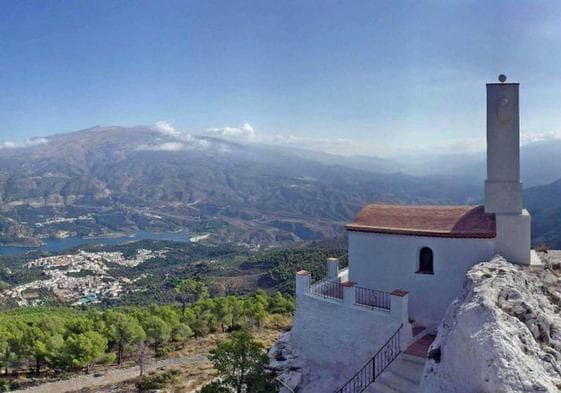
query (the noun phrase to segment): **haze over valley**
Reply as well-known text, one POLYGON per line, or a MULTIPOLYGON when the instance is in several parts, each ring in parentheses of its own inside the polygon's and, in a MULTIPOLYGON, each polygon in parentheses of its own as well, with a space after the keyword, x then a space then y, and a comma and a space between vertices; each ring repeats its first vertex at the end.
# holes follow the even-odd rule
MULTIPOLYGON (((404 157, 402 162, 365 156, 340 156, 313 150, 261 144, 236 142, 224 137, 186 134, 159 126, 147 127, 99 127, 36 139, 24 145, 0 148, 0 241, 5 245, 37 245, 52 237, 86 237, 133 233, 139 230, 155 232, 184 231, 216 244, 224 241, 256 246, 333 238, 344 235, 343 227, 365 203, 374 202, 429 204, 475 204, 481 201, 485 163, 483 155, 434 155, 430 157, 404 157)), ((523 168, 527 183, 538 186, 525 189, 527 204, 534 217, 534 242, 559 247, 557 218, 561 214, 561 189, 555 179, 561 177, 558 160, 538 161, 544 151, 551 157, 561 153, 561 141, 528 145, 522 148, 523 168)))

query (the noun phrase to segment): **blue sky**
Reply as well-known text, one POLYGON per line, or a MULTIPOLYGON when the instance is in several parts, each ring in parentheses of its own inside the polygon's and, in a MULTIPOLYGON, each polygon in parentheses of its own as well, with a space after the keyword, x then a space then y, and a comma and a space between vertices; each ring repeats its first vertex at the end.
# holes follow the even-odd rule
POLYGON ((195 133, 214 128, 239 127, 248 122, 262 141, 289 138, 311 146, 339 146, 333 140, 345 139, 340 151, 384 155, 411 148, 437 147, 443 150, 481 149, 485 131, 485 82, 492 81, 502 72, 521 84, 522 130, 526 138, 558 137, 561 126, 561 2, 487 1, 279 1, 207 1, 5 1, 0 2, 0 142, 81 129, 96 125, 150 125, 163 120, 180 129, 195 133))

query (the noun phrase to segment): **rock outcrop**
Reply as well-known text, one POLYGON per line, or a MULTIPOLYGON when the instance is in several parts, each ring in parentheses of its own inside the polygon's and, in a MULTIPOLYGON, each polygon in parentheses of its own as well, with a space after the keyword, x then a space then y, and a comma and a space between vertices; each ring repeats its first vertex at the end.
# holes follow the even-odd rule
POLYGON ((287 393, 298 392, 302 385, 304 368, 297 351, 292 345, 290 332, 285 332, 272 347, 268 353, 270 360, 269 368, 276 373, 278 380, 283 383, 279 391, 281 393, 287 393))
POLYGON ((529 267, 514 265, 499 257, 474 266, 467 274, 467 279, 463 291, 449 308, 438 330, 438 334, 429 352, 431 359, 426 364, 421 386, 422 393, 452 392, 557 392, 561 390, 561 317, 559 313, 561 304, 561 251, 552 251, 541 255, 544 267, 529 267))

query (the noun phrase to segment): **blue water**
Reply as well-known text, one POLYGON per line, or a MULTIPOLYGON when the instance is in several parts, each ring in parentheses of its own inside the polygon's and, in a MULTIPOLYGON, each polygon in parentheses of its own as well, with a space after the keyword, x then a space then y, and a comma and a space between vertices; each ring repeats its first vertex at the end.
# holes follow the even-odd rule
POLYGON ((93 244, 116 245, 122 244, 133 241, 144 240, 162 240, 182 242, 188 242, 188 237, 187 233, 183 231, 179 232, 155 232, 139 231, 130 236, 101 238, 90 238, 70 237, 62 239, 54 238, 47 239, 44 245, 37 247, 24 247, 0 246, 0 255, 22 255, 30 251, 41 251, 58 252, 78 246, 86 244, 93 244))

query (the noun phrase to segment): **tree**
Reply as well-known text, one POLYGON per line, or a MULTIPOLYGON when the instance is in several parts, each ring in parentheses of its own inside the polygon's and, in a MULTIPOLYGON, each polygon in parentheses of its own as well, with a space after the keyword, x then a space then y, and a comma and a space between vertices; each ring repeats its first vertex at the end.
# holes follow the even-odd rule
POLYGON ((157 316, 149 315, 143 322, 143 327, 146 333, 147 340, 152 344, 157 355, 160 354, 160 349, 161 345, 169 340, 171 336, 172 330, 168 323, 167 323, 161 318, 157 316))
POLYGON ((175 342, 181 342, 184 348, 184 344, 187 339, 193 336, 193 332, 191 328, 186 324, 182 323, 176 328, 172 331, 172 337, 175 342))
POLYGON ((8 340, 8 335, 9 333, 4 331, 0 331, 0 368, 4 368, 7 375, 8 371, 7 369, 9 366, 9 360, 10 348, 8 340))
POLYGON ((232 319, 231 322, 231 326, 233 329, 241 325, 244 321, 247 312, 244 306, 244 302, 236 297, 228 297, 228 300, 231 304, 231 315, 232 319))
POLYGON ((45 341, 37 344, 42 352, 45 360, 51 367, 60 368, 64 367, 64 348, 65 342, 63 336, 60 334, 54 334, 53 336, 47 337, 45 341))
POLYGON ((252 304, 251 310, 251 314, 252 318, 255 322, 256 323, 258 328, 261 328, 268 315, 268 313, 262 303, 258 302, 256 302, 252 304))
MULTIPOLYGON (((23 332, 22 341, 22 347, 24 352, 30 357, 34 358, 36 373, 39 373, 42 364, 47 358, 56 348, 46 345, 50 338, 62 332, 63 328, 59 322, 46 316, 36 323, 26 326, 23 332)), ((50 344, 55 344, 54 342, 50 342, 50 344)))
POLYGON ((230 389, 222 385, 223 384, 219 381, 214 381, 207 384, 201 388, 198 393, 231 393, 230 389))
POLYGON ((65 341, 64 354, 67 364, 76 367, 86 367, 86 373, 89 373, 90 366, 94 363, 103 361, 108 363, 111 359, 111 355, 105 353, 107 345, 107 339, 97 332, 92 331, 88 331, 83 333, 69 336, 65 341))
POLYGON ((280 292, 277 292, 274 297, 271 298, 270 305, 270 312, 275 314, 281 314, 290 313, 294 311, 294 302, 281 294, 280 292))
POLYGON ((184 314, 186 309, 187 305, 191 305, 199 300, 208 298, 209 294, 208 289, 204 283, 199 280, 188 278, 190 279, 185 279, 179 282, 176 287, 177 297, 178 301, 182 304, 182 315, 184 314))
POLYGON ((213 312, 216 317, 218 323, 220 324, 222 332, 226 332, 226 326, 231 322, 232 318, 232 312, 231 303, 228 299, 223 297, 219 297, 214 299, 214 303, 213 312))
POLYGON ((237 393, 268 393, 276 391, 276 384, 272 375, 265 370, 269 360, 261 344, 255 342, 252 336, 245 329, 232 333, 231 338, 220 343, 215 349, 211 351, 209 357, 214 367, 221 373, 222 385, 229 388, 237 393))
POLYGON ((107 331, 110 341, 111 346, 115 347, 117 351, 117 364, 121 364, 124 352, 130 347, 144 342, 146 338, 146 334, 142 327, 137 320, 137 319, 125 314, 118 312, 110 311, 106 313, 107 331))
POLYGON ((84 333, 90 331, 94 331, 94 321, 82 318, 75 318, 68 321, 66 326, 69 333, 74 334, 79 334, 84 333))
POLYGON ((26 349, 24 344, 23 335, 26 325, 20 319, 15 319, 12 323, 7 326, 7 333, 6 337, 9 348, 4 361, 6 373, 8 373, 8 369, 11 368, 13 372, 18 369, 24 362, 26 354, 26 349))

